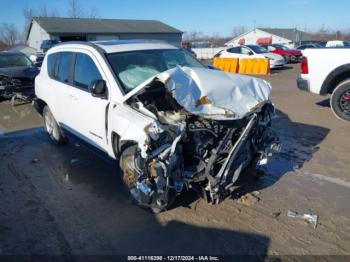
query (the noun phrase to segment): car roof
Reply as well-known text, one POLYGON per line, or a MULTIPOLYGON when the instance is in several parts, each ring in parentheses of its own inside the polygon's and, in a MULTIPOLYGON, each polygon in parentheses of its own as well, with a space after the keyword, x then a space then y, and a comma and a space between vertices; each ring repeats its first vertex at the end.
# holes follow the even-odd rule
POLYGON ((104 53, 112 53, 132 51, 143 50, 166 49, 178 49, 178 48, 166 42, 161 41, 149 40, 109 40, 107 41, 97 41, 91 42, 75 41, 60 43, 56 45, 50 49, 50 53, 62 47, 74 49, 74 48, 91 47, 103 52, 104 53))

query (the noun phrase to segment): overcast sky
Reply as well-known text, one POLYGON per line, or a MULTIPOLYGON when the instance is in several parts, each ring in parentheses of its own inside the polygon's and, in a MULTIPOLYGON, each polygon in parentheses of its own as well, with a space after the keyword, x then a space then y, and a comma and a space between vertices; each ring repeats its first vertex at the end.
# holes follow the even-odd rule
MULTIPOLYGON (((166 23, 183 31, 200 31, 209 35, 217 33, 223 36, 230 36, 233 27, 244 26, 248 29, 258 26, 271 27, 297 27, 302 30, 319 30, 323 24, 326 29, 337 30, 350 30, 350 0, 344 0, 266 0, 262 1, 258 0, 183 0, 80 0, 80 5, 87 11, 96 8, 99 18, 144 19, 155 19, 166 23)), ((39 9, 46 4, 48 10, 53 9, 62 16, 67 16, 67 0, 0 0, 1 8, 0 23, 15 23, 21 30, 24 23, 22 9, 28 7, 39 9)))

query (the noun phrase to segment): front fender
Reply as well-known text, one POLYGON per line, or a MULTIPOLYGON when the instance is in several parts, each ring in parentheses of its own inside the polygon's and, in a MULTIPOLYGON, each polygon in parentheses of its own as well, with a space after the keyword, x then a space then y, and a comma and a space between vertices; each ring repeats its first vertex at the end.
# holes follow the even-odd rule
POLYGON ((153 118, 145 115, 133 109, 126 105, 113 103, 113 104, 109 113, 110 133, 114 132, 120 137, 120 141, 133 141, 137 142, 143 156, 145 156, 148 145, 149 137, 146 131, 147 127, 150 126, 157 121, 153 118))

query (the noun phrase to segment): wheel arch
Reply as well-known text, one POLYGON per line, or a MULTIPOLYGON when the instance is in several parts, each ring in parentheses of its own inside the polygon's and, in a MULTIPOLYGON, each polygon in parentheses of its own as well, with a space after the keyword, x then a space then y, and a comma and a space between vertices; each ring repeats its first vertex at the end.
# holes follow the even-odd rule
POLYGON ((137 145, 137 142, 132 140, 121 140, 121 137, 116 132, 112 131, 111 134, 111 140, 112 148, 115 158, 119 158, 122 152, 128 147, 133 145, 137 145))
POLYGON ((336 68, 330 72, 324 81, 321 87, 320 94, 323 95, 331 94, 337 85, 347 79, 350 79, 350 62, 349 64, 345 64, 336 68))
POLYGON ((38 113, 42 116, 43 114, 43 110, 46 105, 47 107, 47 103, 43 100, 38 98, 35 98, 34 105, 34 106, 38 113))

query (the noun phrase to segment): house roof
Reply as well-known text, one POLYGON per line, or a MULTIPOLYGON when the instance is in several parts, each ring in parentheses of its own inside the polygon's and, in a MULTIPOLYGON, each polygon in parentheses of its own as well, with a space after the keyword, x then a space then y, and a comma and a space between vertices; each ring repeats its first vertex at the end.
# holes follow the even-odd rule
MULTIPOLYGON (((35 17, 32 21, 36 21, 47 33, 52 34, 64 33, 69 34, 80 33, 102 33, 106 34, 125 33, 169 33, 180 34, 183 32, 160 21, 152 20, 141 20, 119 19, 106 19, 84 18, 73 18, 51 17, 35 17)), ((31 29, 31 26, 28 31, 27 38, 31 29)))
POLYGON ((298 41, 303 40, 311 40, 312 37, 311 34, 292 28, 256 28, 258 29, 267 32, 271 34, 285 38, 290 40, 295 41, 296 37, 297 34, 298 36, 298 41))
POLYGON ((256 28, 235 37, 226 43, 225 45, 228 45, 234 41, 243 37, 249 33, 255 30, 260 30, 271 34, 280 37, 284 38, 287 40, 293 41, 298 40, 296 41, 312 40, 312 35, 308 33, 292 28, 256 28))

